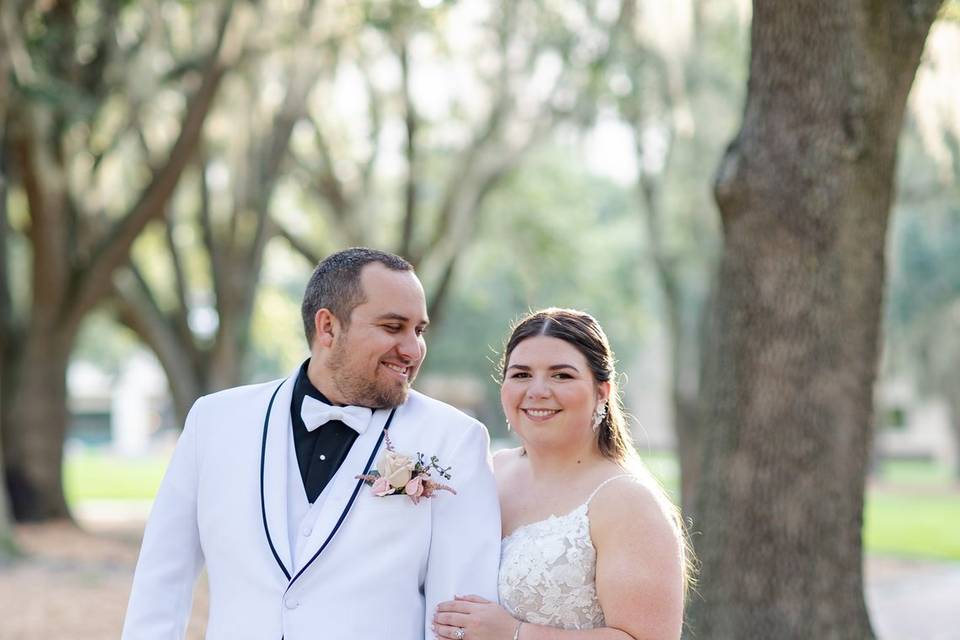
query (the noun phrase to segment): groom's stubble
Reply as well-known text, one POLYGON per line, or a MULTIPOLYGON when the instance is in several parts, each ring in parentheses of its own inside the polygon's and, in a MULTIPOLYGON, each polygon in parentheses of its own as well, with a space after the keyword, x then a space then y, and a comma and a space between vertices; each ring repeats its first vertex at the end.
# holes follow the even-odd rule
POLYGON ((402 405, 407 399, 410 383, 398 383, 392 380, 378 379, 376 367, 371 371, 365 369, 366 363, 359 362, 351 357, 349 342, 349 325, 337 336, 332 347, 327 364, 332 382, 341 397, 345 399, 345 404, 368 407, 374 409, 392 408, 402 405))

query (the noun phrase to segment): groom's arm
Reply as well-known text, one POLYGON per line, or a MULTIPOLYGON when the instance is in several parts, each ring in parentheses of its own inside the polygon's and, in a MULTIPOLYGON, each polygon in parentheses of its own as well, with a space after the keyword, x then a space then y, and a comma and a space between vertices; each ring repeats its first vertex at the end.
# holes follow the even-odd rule
POLYGON ((198 462, 199 458, 198 431, 201 400, 195 403, 189 414, 153 505, 145 531, 127 610, 122 636, 123 640, 142 640, 183 638, 191 609, 194 586, 203 561, 199 538, 197 516, 198 462))
POLYGON ((496 602, 501 530, 499 503, 490 461, 488 433, 480 422, 472 421, 468 429, 456 446, 450 461, 440 459, 442 465, 452 465, 450 485, 457 491, 456 495, 440 491, 433 500, 432 535, 425 584, 425 638, 432 638, 431 623, 437 604, 459 595, 475 594, 496 602))

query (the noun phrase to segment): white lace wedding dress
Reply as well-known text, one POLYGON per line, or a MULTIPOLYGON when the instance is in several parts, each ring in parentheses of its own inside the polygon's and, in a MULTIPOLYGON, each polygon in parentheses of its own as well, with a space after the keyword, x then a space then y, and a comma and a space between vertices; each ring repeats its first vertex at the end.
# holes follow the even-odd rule
POLYGON ((595 581, 596 565, 596 553, 590 533, 588 514, 590 502, 600 489, 613 480, 632 476, 625 474, 612 477, 600 484, 583 504, 565 515, 555 516, 519 527, 502 540, 499 580, 499 596, 501 604, 518 620, 565 629, 590 629, 605 626, 604 615, 597 598, 595 581))

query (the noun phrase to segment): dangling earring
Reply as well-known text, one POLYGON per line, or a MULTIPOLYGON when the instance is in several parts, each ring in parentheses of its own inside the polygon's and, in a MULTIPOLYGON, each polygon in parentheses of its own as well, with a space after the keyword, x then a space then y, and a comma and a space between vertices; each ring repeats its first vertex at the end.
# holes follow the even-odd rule
POLYGON ((508 419, 504 421, 505 422, 508 433, 509 432, 512 430, 512 427, 508 419))
POLYGON ((594 432, 597 432, 607 413, 607 407, 605 403, 599 405, 593 417, 592 428, 594 432))

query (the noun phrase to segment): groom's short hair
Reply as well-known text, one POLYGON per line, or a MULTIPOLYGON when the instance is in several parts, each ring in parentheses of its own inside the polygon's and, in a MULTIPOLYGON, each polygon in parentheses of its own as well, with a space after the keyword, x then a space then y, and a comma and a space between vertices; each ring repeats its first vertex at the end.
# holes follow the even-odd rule
POLYGON ((377 262, 394 271, 413 271, 413 265, 403 258, 391 253, 364 247, 353 247, 332 254, 317 264, 306 287, 301 308, 302 318, 308 345, 312 345, 315 332, 314 317, 319 309, 326 308, 345 326, 349 326, 351 315, 354 308, 366 301, 361 281, 361 272, 364 266, 377 262))

